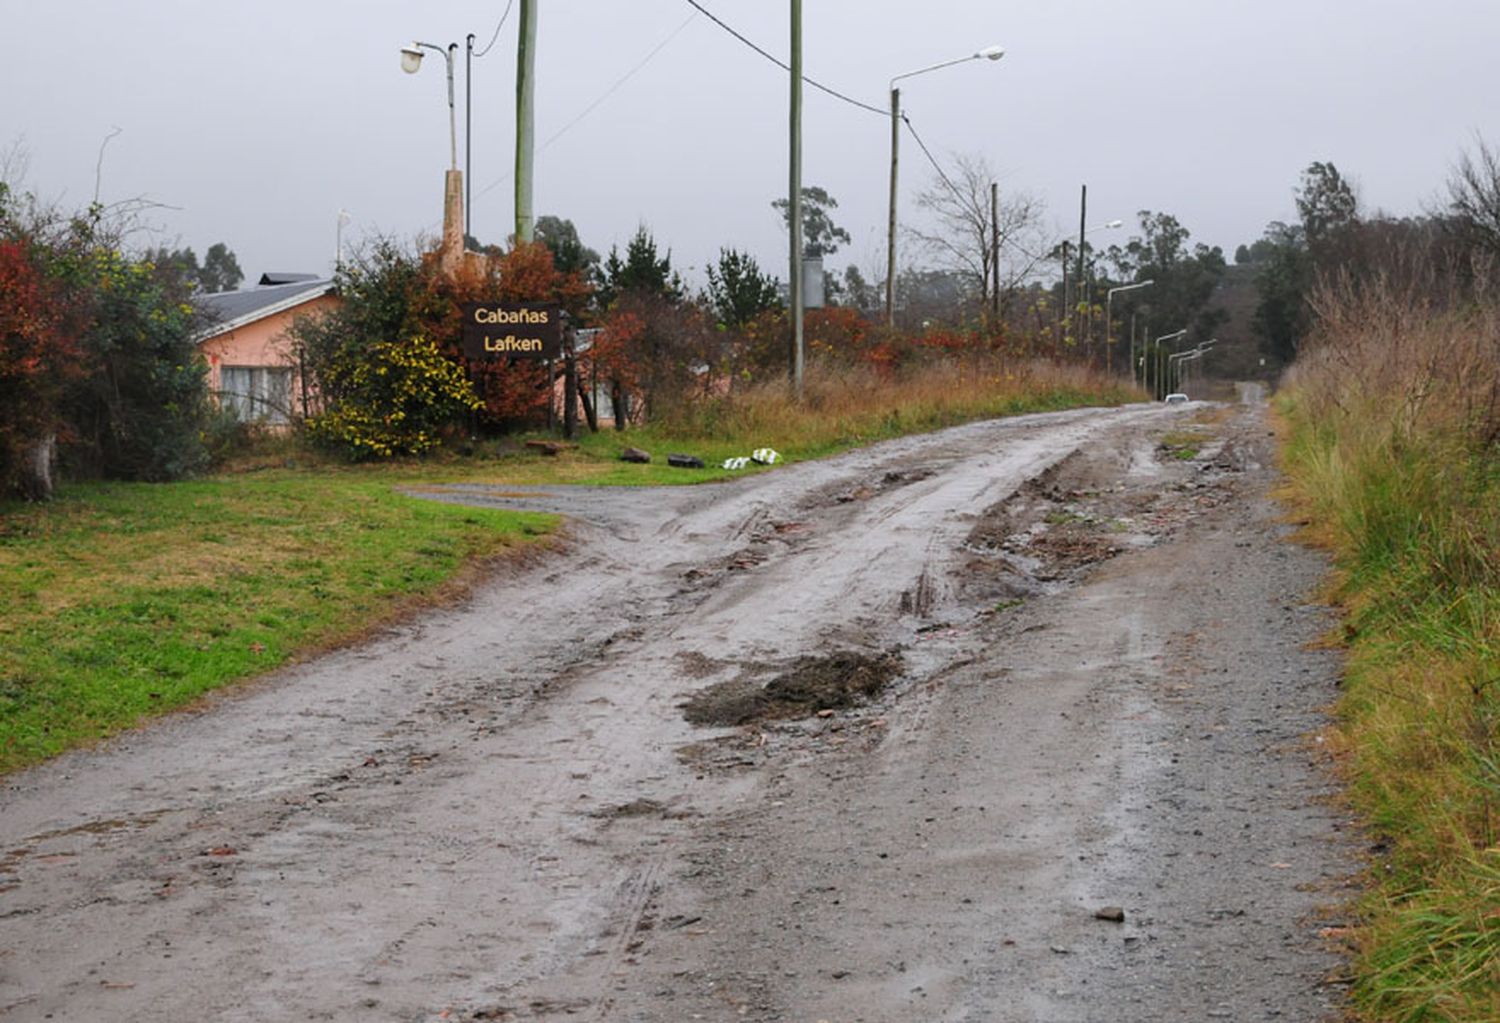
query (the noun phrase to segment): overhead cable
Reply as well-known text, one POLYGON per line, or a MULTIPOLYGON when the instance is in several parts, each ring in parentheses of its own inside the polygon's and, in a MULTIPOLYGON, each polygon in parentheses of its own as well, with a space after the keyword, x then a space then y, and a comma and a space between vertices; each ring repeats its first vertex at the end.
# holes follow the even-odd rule
POLYGON ((514 0, 509 0, 489 43, 487 43, 483 50, 474 52, 475 57, 484 57, 494 45, 497 40, 501 30, 508 17, 514 4, 514 0))
MULTIPOLYGON (((686 0, 686 2, 742 43, 783 70, 790 71, 790 66, 755 43, 736 30, 695 0, 686 0)), ((883 116, 888 116, 888 111, 852 98, 818 82, 804 75, 802 80, 809 85, 855 107, 883 116)))

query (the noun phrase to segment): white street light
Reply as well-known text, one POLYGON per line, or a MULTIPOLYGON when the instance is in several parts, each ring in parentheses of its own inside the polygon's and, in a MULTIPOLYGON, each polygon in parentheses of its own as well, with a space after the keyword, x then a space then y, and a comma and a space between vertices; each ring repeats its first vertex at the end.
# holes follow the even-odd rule
POLYGON ((454 96, 454 52, 457 48, 457 43, 451 44, 446 48, 423 42, 415 41, 400 49, 400 66, 405 73, 414 74, 420 70, 423 55, 422 50, 427 49, 440 53, 445 57, 447 69, 447 81, 448 103, 450 114, 450 134, 451 170, 458 171, 456 143, 456 120, 454 96))
POLYGON ((973 60, 999 61, 1005 54, 1005 50, 996 44, 979 50, 970 55, 941 62, 894 76, 890 81, 891 121, 891 158, 890 165, 888 233, 888 260, 886 290, 886 317, 888 326, 894 327, 894 294, 896 271, 897 194, 900 109, 899 91, 895 84, 900 80, 973 60))
POLYGON ((1182 368, 1185 362, 1200 358, 1217 343, 1217 337, 1199 343, 1195 348, 1173 353, 1168 356, 1166 368, 1166 380, 1171 381, 1175 380, 1177 385, 1176 390, 1182 390, 1182 368), (1174 359, 1176 361, 1174 378, 1174 359))
MULTIPOLYGON (((1151 356, 1158 369, 1157 377, 1153 384, 1153 392, 1160 390, 1161 380, 1161 373, 1164 367, 1159 357, 1160 346, 1165 342, 1180 338, 1187 334, 1188 330, 1184 328, 1177 331, 1157 337, 1150 346, 1151 356)), ((1141 384, 1143 388, 1146 383, 1146 353, 1143 352, 1140 359, 1141 367, 1141 384)))

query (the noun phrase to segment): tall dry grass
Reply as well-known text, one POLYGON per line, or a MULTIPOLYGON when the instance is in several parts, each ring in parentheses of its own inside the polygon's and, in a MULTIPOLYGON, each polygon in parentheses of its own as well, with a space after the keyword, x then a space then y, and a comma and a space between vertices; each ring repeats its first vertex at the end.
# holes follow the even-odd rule
POLYGON ((1484 285, 1460 287, 1414 252, 1375 275, 1326 281, 1313 296, 1317 327, 1288 380, 1282 407, 1293 426, 1286 464, 1301 495, 1331 534, 1343 573, 1351 652, 1339 717, 1354 796, 1379 836, 1381 853, 1373 863, 1356 994, 1361 1013, 1373 1020, 1500 1021, 1500 584, 1500 292, 1484 285))
POLYGON ((755 384, 713 399, 701 400, 671 413, 657 424, 665 436, 727 440, 741 438, 779 438, 778 443, 805 454, 989 417, 1091 405, 1116 404, 1145 398, 1119 379, 1085 367, 986 355, 933 361, 895 373, 869 367, 818 363, 809 365, 800 401, 781 380, 755 384))

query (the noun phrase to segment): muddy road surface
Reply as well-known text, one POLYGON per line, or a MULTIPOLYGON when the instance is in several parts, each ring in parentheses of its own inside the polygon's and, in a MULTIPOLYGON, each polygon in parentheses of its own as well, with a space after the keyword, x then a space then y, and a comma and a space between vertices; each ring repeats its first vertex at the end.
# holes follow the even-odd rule
POLYGON ((977 424, 713 486, 638 490, 450 488, 425 494, 440 500, 564 511, 571 521, 561 549, 506 570, 466 601, 121 738, 0 782, 0 1021, 94 1021, 883 1021, 1322 1020, 1341 1003, 1337 933, 1354 838, 1331 795, 1316 736, 1336 687, 1337 659, 1308 645, 1331 623, 1311 597, 1324 566, 1289 542, 1268 497, 1270 440, 1258 408, 1196 405, 1070 412, 977 424))

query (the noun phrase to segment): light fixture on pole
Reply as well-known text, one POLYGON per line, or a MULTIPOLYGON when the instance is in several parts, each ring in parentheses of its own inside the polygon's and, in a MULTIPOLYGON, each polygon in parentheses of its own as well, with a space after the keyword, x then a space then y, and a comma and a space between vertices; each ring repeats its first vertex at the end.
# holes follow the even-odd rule
MULTIPOLYGON (((1148 287, 1154 285, 1154 280, 1148 280, 1127 285, 1115 287, 1107 290, 1106 313, 1105 346, 1106 354, 1106 371, 1108 375, 1112 370, 1112 352, 1111 345, 1112 323, 1112 302, 1114 294, 1148 287)), ((1132 336, 1132 350, 1134 340, 1132 336)), ((1133 349, 1131 355, 1133 360, 1133 349)))
POLYGON ((1203 354, 1217 343, 1217 338, 1213 338, 1199 344, 1194 348, 1173 353, 1168 356, 1166 379, 1176 384, 1174 390, 1182 391, 1182 380, 1183 366, 1185 362, 1201 358, 1203 354))
POLYGON ((1168 359, 1177 358, 1176 375, 1176 386, 1174 390, 1186 393, 1186 364, 1193 361, 1200 361, 1217 342, 1218 338, 1213 338, 1201 343, 1193 349, 1178 353, 1168 359))
POLYGON ((446 48, 433 44, 415 41, 400 49, 401 61, 401 69, 408 74, 415 74, 420 70, 424 49, 432 50, 443 55, 446 61, 448 103, 450 115, 450 170, 458 171, 456 140, 456 119, 454 93, 454 54, 457 48, 457 43, 451 44, 446 48))
MULTIPOLYGON (((1156 338, 1150 347, 1149 351, 1151 359, 1157 370, 1152 381, 1152 390, 1156 397, 1162 397, 1165 393, 1161 388, 1163 370, 1166 362, 1160 358, 1160 346, 1165 342, 1183 337, 1187 334, 1188 330, 1184 328, 1177 331, 1156 338)), ((1143 353, 1141 359, 1141 386, 1145 386, 1147 382, 1146 361, 1146 353, 1143 353)))
POLYGON ((900 111, 900 95, 895 83, 900 80, 977 59, 999 61, 1006 53, 1001 46, 990 46, 969 55, 941 62, 895 76, 890 81, 891 139, 891 153, 889 183, 888 239, 888 258, 885 307, 887 325, 894 327, 894 295, 897 257, 896 250, 898 171, 900 111))

